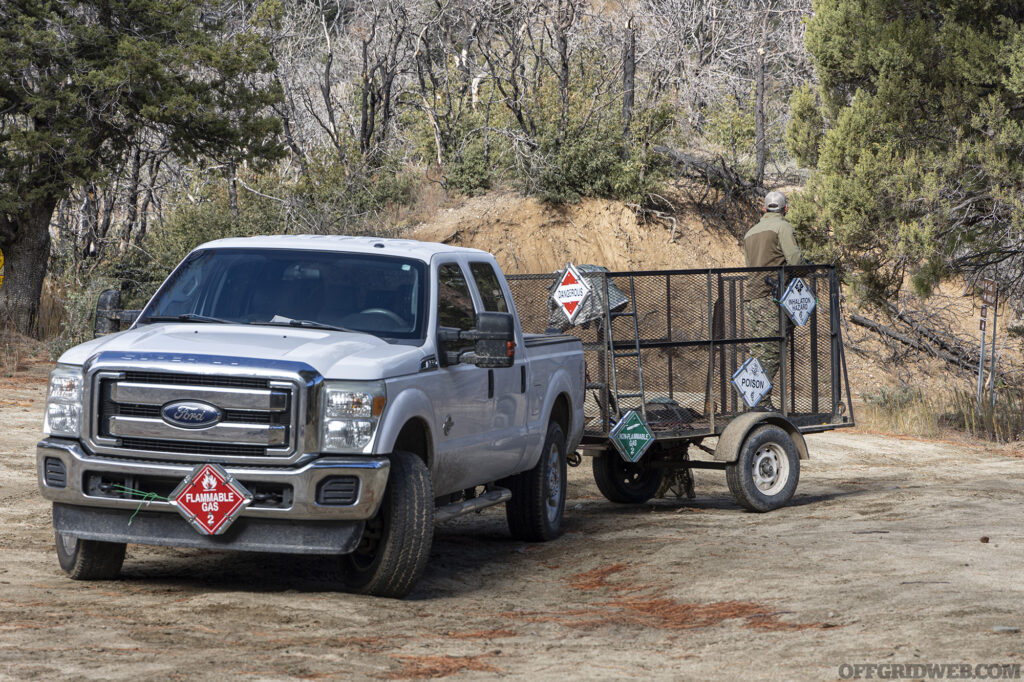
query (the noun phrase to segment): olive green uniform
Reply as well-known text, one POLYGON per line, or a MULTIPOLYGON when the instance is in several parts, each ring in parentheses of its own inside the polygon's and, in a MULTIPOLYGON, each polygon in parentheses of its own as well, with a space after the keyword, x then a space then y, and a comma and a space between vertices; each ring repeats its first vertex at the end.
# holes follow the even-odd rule
MULTIPOLYGON (((796 242, 792 225, 779 212, 769 212, 744 235, 744 248, 747 267, 778 267, 784 265, 799 265, 805 262, 796 242)), ((773 299, 771 288, 764 278, 772 273, 762 273, 751 274, 744 292, 744 307, 747 326, 747 336, 754 337, 778 336, 779 331, 779 307, 773 299)), ((759 360, 773 386, 779 365, 779 342, 761 342, 751 345, 751 355, 759 360)), ((770 393, 762 400, 770 402, 770 393)))

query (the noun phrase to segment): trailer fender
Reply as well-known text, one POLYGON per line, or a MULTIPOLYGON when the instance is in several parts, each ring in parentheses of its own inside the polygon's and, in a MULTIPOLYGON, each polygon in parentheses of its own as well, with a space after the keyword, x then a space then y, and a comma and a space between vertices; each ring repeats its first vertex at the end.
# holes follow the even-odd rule
POLYGON ((720 437, 714 453, 715 461, 734 462, 738 458, 740 449, 749 433, 763 423, 779 426, 789 434, 795 444, 800 459, 809 459, 809 454, 804 437, 796 426, 780 413, 768 412, 747 412, 736 417, 728 424, 720 437))

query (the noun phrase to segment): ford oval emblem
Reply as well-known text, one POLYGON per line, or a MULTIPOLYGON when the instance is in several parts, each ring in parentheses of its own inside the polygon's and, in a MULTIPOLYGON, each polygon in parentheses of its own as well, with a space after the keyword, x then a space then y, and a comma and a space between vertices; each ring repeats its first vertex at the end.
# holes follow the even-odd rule
POLYGON ((220 422, 223 417, 222 411, 216 407, 206 403, 194 401, 178 401, 164 405, 161 411, 163 420, 170 425, 182 428, 198 429, 212 426, 220 422))

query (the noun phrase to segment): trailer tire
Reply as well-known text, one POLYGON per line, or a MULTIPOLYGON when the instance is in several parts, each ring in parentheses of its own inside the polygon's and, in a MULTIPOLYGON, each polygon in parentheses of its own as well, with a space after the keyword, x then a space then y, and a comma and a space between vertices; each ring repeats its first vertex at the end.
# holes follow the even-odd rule
POLYGON ((592 470, 597 487, 606 499, 612 502, 622 504, 637 504, 645 502, 653 497, 659 489, 664 478, 664 471, 659 469, 651 469, 639 464, 629 464, 611 449, 602 454, 594 457, 592 463, 592 470))
POLYGON ((126 544, 81 539, 55 530, 56 551, 61 568, 74 580, 105 580, 114 579, 119 576, 126 552, 126 544))
POLYGON ((729 489, 737 503, 750 511, 761 512, 771 511, 787 504, 794 494, 799 480, 799 455, 791 437, 780 427, 772 425, 762 425, 751 432, 745 440, 735 461, 726 467, 726 477, 729 489))
POLYGON ((360 544, 353 553, 341 557, 344 584, 349 591, 381 597, 402 598, 411 591, 424 572, 432 544, 433 532, 434 497, 429 472, 421 458, 409 452, 397 451, 390 456, 391 466, 387 488, 376 515, 367 521, 360 544))
POLYGON ((513 495, 505 504, 507 522, 511 535, 518 540, 533 542, 545 542, 559 537, 563 531, 563 522, 567 488, 567 465, 565 436, 558 422, 551 422, 548 428, 540 459, 534 468, 503 480, 513 495))

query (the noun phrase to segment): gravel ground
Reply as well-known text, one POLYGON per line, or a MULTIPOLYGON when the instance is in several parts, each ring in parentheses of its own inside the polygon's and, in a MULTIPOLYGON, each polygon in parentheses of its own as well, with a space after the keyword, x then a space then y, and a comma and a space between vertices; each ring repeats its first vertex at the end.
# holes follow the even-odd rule
POLYGON ((527 545, 509 540, 500 508, 439 525, 427 573, 411 597, 403 601, 358 597, 335 591, 336 570, 329 559, 130 546, 121 580, 77 583, 63 576, 55 557, 49 507, 37 492, 33 453, 42 422, 46 366, 38 365, 14 379, 0 379, 0 553, 0 679, 298 678, 407 679, 449 676, 453 679, 522 678, 545 679, 839 679, 853 671, 843 664, 1023 663, 1020 566, 1024 564, 1022 462, 1013 452, 967 443, 920 441, 848 430, 808 437, 812 459, 805 462, 792 506, 764 515, 745 513, 730 500, 721 472, 697 472, 697 500, 661 500, 638 506, 615 506, 599 496, 587 464, 571 470, 566 536, 545 545, 527 545))

